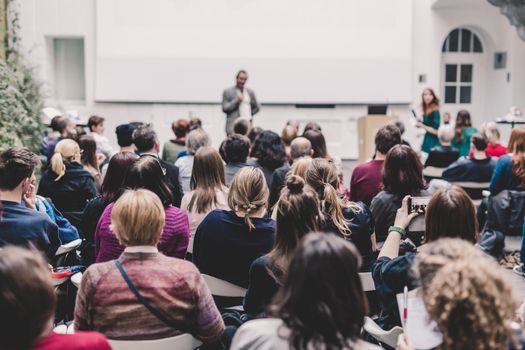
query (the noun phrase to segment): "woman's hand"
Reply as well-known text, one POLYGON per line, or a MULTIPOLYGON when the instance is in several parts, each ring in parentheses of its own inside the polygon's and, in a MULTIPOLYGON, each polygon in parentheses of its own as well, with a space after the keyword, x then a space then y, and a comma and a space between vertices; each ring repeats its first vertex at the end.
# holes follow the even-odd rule
POLYGON ((31 184, 29 184, 29 186, 26 191, 23 195, 23 200, 26 207, 30 209, 36 210, 36 190, 35 185, 31 184))
POLYGON ((412 220, 419 214, 415 212, 409 214, 408 211, 408 200, 410 196, 408 195, 403 198, 403 199, 401 207, 398 209, 396 215, 394 225, 401 228, 406 229, 412 220))
POLYGON ((397 343, 396 350, 415 350, 414 346, 412 344, 409 339, 404 335, 406 334, 403 334, 399 335, 397 343))

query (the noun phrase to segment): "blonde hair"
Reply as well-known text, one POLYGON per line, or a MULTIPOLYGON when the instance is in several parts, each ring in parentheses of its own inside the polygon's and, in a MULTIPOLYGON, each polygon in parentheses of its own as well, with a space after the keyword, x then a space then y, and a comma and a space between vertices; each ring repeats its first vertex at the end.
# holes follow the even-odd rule
POLYGON ((127 246, 146 245, 157 245, 161 235, 165 222, 165 214, 163 205, 158 196, 149 190, 141 189, 129 189, 115 203, 111 215, 111 228, 115 234, 120 243, 127 246))
POLYGON ((80 148, 77 142, 71 139, 63 139, 56 144, 55 148, 54 153, 50 160, 51 170, 59 176, 54 180, 57 181, 64 176, 66 168, 65 164, 71 162, 76 155, 80 153, 80 148))
POLYGON ((459 239, 440 239, 424 248, 416 257, 414 267, 421 280, 425 305, 431 319, 435 321, 443 335, 443 342, 440 348, 450 350, 464 350, 507 349, 509 339, 515 340, 511 325, 516 304, 511 286, 504 277, 500 267, 497 263, 471 244, 459 239))
POLYGON ((245 223, 249 228, 250 231, 255 228, 250 218, 251 213, 255 212, 266 206, 268 202, 269 192, 264 176, 261 170, 253 167, 243 167, 235 175, 232 182, 228 196, 228 204, 231 209, 235 211, 240 211, 244 212, 245 223))
POLYGON ((494 145, 498 143, 500 139, 500 132, 498 127, 496 123, 494 122, 487 122, 481 128, 484 135, 487 139, 489 143, 494 145))
POLYGON ((312 158, 308 156, 304 156, 294 160, 292 166, 291 171, 291 175, 295 175, 300 177, 304 179, 305 178, 305 174, 307 170, 312 162, 312 158))

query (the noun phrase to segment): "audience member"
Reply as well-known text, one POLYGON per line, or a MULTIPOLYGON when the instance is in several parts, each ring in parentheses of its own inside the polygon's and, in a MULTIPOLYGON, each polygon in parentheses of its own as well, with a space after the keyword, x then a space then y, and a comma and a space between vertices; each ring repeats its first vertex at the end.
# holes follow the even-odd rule
POLYGON ((81 163, 84 169, 92 175, 94 179, 97 192, 99 191, 102 183, 102 175, 100 169, 100 164, 106 157, 102 154, 97 154, 97 145, 93 137, 88 135, 86 135, 79 138, 78 143, 80 148, 81 154, 81 163))
POLYGON ((271 188, 272 182, 272 177, 276 169, 284 165, 287 159, 284 144, 279 135, 272 131, 266 130, 261 133, 256 139, 251 151, 251 157, 256 158, 254 165, 257 168, 261 169, 265 177, 268 188, 271 188))
POLYGON ((393 124, 399 129, 401 137, 401 144, 408 145, 406 146, 411 146, 409 142, 405 139, 404 140, 403 136, 405 132, 405 125, 402 121, 398 120, 393 124))
POLYGON ((168 141, 164 143, 162 154, 162 160, 171 163, 175 163, 179 155, 182 151, 186 150, 186 136, 189 131, 190 121, 186 119, 178 119, 172 123, 171 127, 174 134, 175 138, 168 141))
POLYGON ((190 123, 189 127, 188 132, 190 132, 196 129, 202 129, 202 121, 200 118, 196 117, 192 117, 191 119, 190 117, 190 123))
POLYGON ((38 211, 27 208, 22 202, 25 196, 31 190, 31 179, 33 178, 35 169, 39 161, 38 157, 26 148, 10 148, 0 154, 0 189, 1 209, 0 232, 0 247, 6 245, 33 246, 45 253, 49 259, 53 256, 60 243, 57 226, 47 215, 38 211))
POLYGON ((195 154, 200 147, 210 146, 211 142, 209 136, 205 131, 200 128, 194 130, 189 132, 186 139, 186 145, 188 153, 187 155, 179 157, 175 163, 175 165, 179 170, 179 180, 181 184, 183 192, 186 194, 190 192, 190 182, 195 154))
POLYGON ((225 168, 225 175, 226 185, 230 186, 233 179, 236 173, 242 168, 248 166, 247 161, 248 156, 250 149, 250 143, 249 139, 245 136, 236 134, 231 134, 224 142, 222 148, 224 152, 225 168))
POLYGON ((235 121, 233 125, 233 132, 234 134, 238 134, 246 136, 249 132, 252 124, 251 119, 242 117, 238 117, 235 121))
POLYGON ((250 266, 254 260, 271 251, 274 239, 274 220, 265 217, 269 192, 261 170, 253 167, 244 167, 236 174, 231 185, 228 197, 228 204, 231 209, 230 211, 218 209, 212 211, 206 216, 197 229, 195 236, 193 255, 193 261, 201 272, 243 287, 248 288, 249 272, 250 266))
POLYGON ((86 332, 78 331, 73 334, 58 334, 53 332, 53 325, 57 300, 57 294, 51 280, 51 275, 47 263, 39 254, 32 251, 16 247, 7 247, 1 250, 0 259, 0 309, 0 349, 50 350, 55 349, 82 350, 88 349, 97 350, 110 350, 111 348, 106 339, 100 334, 93 332, 86 332))
POLYGON ((451 116, 450 112, 445 112, 443 115, 443 124, 445 125, 449 125, 451 120, 451 116))
POLYGON ((83 167, 81 163, 81 155, 78 143, 70 139, 64 139, 57 143, 54 154, 50 161, 50 166, 43 172, 38 189, 38 194, 44 197, 49 197, 53 202, 57 209, 64 214, 71 213, 81 213, 88 201, 96 196, 97 192, 93 176, 87 171, 83 167))
POLYGON ((291 261, 283 285, 273 300, 268 312, 271 317, 247 322, 236 333, 231 348, 233 350, 292 349, 339 349, 372 350, 381 348, 362 341, 360 337, 368 307, 358 272, 360 268, 360 257, 353 245, 331 235, 311 233, 302 240, 291 261))
MULTIPOLYGON (((273 208, 273 207, 279 198, 280 192, 284 185, 285 184, 287 175, 290 173, 291 168, 289 162, 285 162, 281 167, 277 168, 272 176, 270 192, 269 208, 273 208)), ((294 162, 303 157, 311 157, 312 153, 311 144, 309 140, 304 137, 297 137, 292 140, 290 146, 290 159, 293 165, 294 162)))
POLYGON ((49 126, 53 130, 43 141, 40 146, 41 154, 46 155, 48 162, 54 153, 54 149, 57 143, 71 134, 74 133, 75 125, 69 118, 60 116, 53 117, 49 126))
POLYGON ((323 220, 321 226, 322 231, 332 232, 355 244, 363 259, 363 265, 360 267, 365 271, 369 271, 373 260, 373 253, 375 249, 374 220, 368 207, 361 202, 356 203, 347 201, 339 197, 336 190, 338 180, 336 168, 332 162, 326 159, 316 158, 312 162, 305 174, 306 181, 318 194, 320 209, 323 214, 323 220))
POLYGON ((170 188, 170 190, 173 196, 173 204, 179 208, 183 194, 180 182, 180 177, 179 168, 174 164, 161 160, 158 155, 159 149, 159 142, 156 132, 148 125, 144 125, 136 129, 133 135, 133 141, 141 157, 146 157, 144 156, 152 157, 159 160, 160 165, 163 169, 162 171, 170 188))
POLYGON ((508 149, 509 154, 500 157, 497 162, 491 181, 489 189, 493 197, 503 190, 521 190, 525 189, 525 127, 521 126, 518 126, 512 129, 511 135, 509 140, 508 149))
POLYGON ((383 190, 376 195, 372 200, 370 208, 375 222, 375 232, 377 241, 381 242, 385 240, 388 234, 389 227, 394 224, 396 212, 401 206, 402 199, 407 195, 416 196, 429 196, 430 194, 426 189, 427 187, 422 174, 423 167, 416 153, 410 147, 403 145, 396 145, 388 151, 384 164, 383 175, 383 190))
POLYGON ((440 145, 433 147, 430 151, 425 163, 425 167, 429 167, 445 168, 456 161, 459 157, 459 151, 455 148, 451 146, 451 141, 454 136, 454 130, 452 126, 445 124, 440 126, 438 130, 438 136, 440 145))
MULTIPOLYGON (((127 190, 115 203, 111 215, 112 228, 119 242, 126 247, 117 260, 91 265, 85 272, 78 292, 74 320, 75 330, 97 330, 112 339, 155 339, 173 336, 183 333, 189 333, 206 343, 217 341, 223 333, 224 324, 202 277, 193 264, 184 260, 168 257, 159 252, 156 246, 162 246, 162 235, 168 225, 165 221, 165 208, 157 195, 144 189, 127 190), (142 295, 141 299, 137 299, 137 294, 142 295)), ((153 158, 149 158, 143 161, 151 163, 153 158)))
POLYGON ((192 170, 190 185, 191 192, 185 194, 182 200, 181 207, 188 214, 189 220, 190 238, 192 242, 197 228, 207 214, 214 209, 229 209, 227 201, 228 193, 228 188, 226 188, 223 162, 216 150, 209 146, 199 148, 196 153, 192 170))
POLYGON ((117 142, 120 147, 120 152, 128 152, 135 153, 137 149, 133 142, 133 134, 137 127, 131 123, 126 124, 122 124, 116 127, 115 131, 117 138, 117 142))
POLYGON ((98 222, 107 205, 114 201, 122 187, 124 178, 129 168, 137 159, 135 153, 125 152, 118 152, 109 160, 107 171, 101 186, 100 194, 89 202, 85 208, 81 220, 80 228, 84 239, 86 240, 87 248, 84 252, 82 257, 84 265, 88 266, 95 262, 95 251, 94 236, 98 222))
POLYGON ((416 126, 425 130, 421 151, 429 153, 432 148, 440 144, 437 136, 437 132, 440 125, 440 118, 439 107, 440 103, 434 91, 430 88, 423 89, 421 107, 422 105, 423 116, 422 120, 417 122, 416 126))
POLYGON ((471 117, 469 112, 466 110, 460 110, 456 117, 455 129, 455 133, 454 137, 452 141, 452 145, 459 150, 460 156, 464 157, 468 156, 470 149, 470 139, 473 134, 477 132, 476 128, 472 127, 471 117))
POLYGON ((285 145, 285 150, 288 157, 290 158, 290 153, 291 143, 294 139, 298 137, 298 130, 295 126, 291 125, 288 125, 282 130, 281 137, 285 145))
POLYGON ((297 132, 297 136, 299 133, 299 128, 300 124, 298 120, 295 119, 291 119, 286 122, 286 126, 292 126, 297 132))
POLYGON ((482 130, 483 134, 488 141, 487 147, 485 151, 486 155, 492 157, 500 157, 507 154, 507 147, 500 144, 500 132, 495 122, 489 122, 483 125, 482 130))
MULTIPOLYGON (((403 204, 397 211, 394 224, 388 230, 388 236, 372 269, 372 273, 380 301, 383 317, 380 322, 385 330, 400 323, 395 295, 402 292, 406 285, 411 289, 415 288, 416 284, 409 272, 414 260, 416 253, 409 252, 399 257, 399 253, 401 240, 406 238, 406 229, 410 223, 418 214, 414 213, 408 214, 408 196, 403 197, 403 204)), ((428 204, 425 217, 425 225, 424 242, 429 243, 445 237, 464 239, 472 244, 476 243, 478 234, 478 225, 474 206, 471 200, 464 190, 455 186, 445 189, 441 189, 434 194, 428 204)))
POLYGON ((303 132, 303 137, 306 135, 304 134, 310 130, 316 130, 314 131, 322 132, 321 126, 318 123, 314 122, 308 122, 305 126, 303 132))
MULTIPOLYGON (((438 329, 444 337, 440 349, 520 349, 522 345, 516 334, 517 324, 512 322, 517 306, 513 293, 513 289, 504 275, 501 267, 492 259, 468 243, 458 239, 442 239, 430 244, 419 253, 414 262, 413 270, 420 280, 423 300, 430 320, 435 321, 438 329)), ((415 350, 409 343, 410 339, 403 335, 398 344, 398 350, 415 350)))
POLYGON ((326 143, 324 136, 320 131, 313 129, 303 132, 303 137, 309 140, 311 144, 312 154, 312 158, 325 158, 325 159, 329 158, 326 143))
MULTIPOLYGON (((163 254, 184 259, 189 241, 189 226, 187 214, 182 210, 172 205, 173 201, 173 196, 167 183, 158 158, 152 157, 141 157, 129 167, 124 179, 122 187, 132 189, 144 188, 156 194, 160 199, 164 207, 165 217, 165 223, 158 247, 163 254)), ((103 212, 99 220, 95 233, 95 246, 96 262, 103 262, 118 258, 124 249, 111 228, 111 216, 115 203, 110 203, 103 212)))
POLYGON ((252 146, 254 145, 256 138, 265 130, 260 127, 259 127, 255 126, 257 127, 252 127, 247 135, 250 141, 250 147, 254 147, 252 146))
POLYGON ((274 246, 271 252, 256 259, 250 267, 249 280, 249 286, 244 301, 244 310, 253 317, 264 313, 287 274, 288 267, 300 239, 308 233, 319 229, 321 216, 316 192, 310 186, 306 185, 303 179, 297 176, 290 176, 282 192, 276 208, 276 229, 274 246))
POLYGON ((103 135, 105 130, 104 122, 105 118, 98 116, 94 115, 89 118, 87 125, 90 131, 90 134, 96 142, 98 151, 104 154, 106 158, 110 158, 116 152, 112 146, 107 138, 103 135))
POLYGON ((350 199, 355 202, 362 202, 368 206, 370 206, 372 199, 382 190, 382 171, 384 161, 389 150, 394 146, 401 143, 401 135, 399 129, 395 126, 389 124, 379 129, 375 136, 375 146, 376 150, 374 159, 362 164, 356 166, 353 171, 350 183, 350 199))
POLYGON ((289 174, 298 176, 304 179, 305 179, 305 175, 313 160, 312 158, 308 156, 304 156, 294 160, 289 174))

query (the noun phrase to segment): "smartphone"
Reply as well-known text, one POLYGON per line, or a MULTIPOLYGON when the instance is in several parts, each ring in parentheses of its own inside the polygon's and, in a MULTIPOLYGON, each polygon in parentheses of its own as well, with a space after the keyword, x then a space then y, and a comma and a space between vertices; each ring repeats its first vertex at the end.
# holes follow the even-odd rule
POLYGON ((411 196, 408 200, 408 213, 416 213, 420 214, 412 220, 408 228, 409 231, 416 232, 425 231, 425 216, 427 207, 431 197, 430 196, 416 197, 411 196))

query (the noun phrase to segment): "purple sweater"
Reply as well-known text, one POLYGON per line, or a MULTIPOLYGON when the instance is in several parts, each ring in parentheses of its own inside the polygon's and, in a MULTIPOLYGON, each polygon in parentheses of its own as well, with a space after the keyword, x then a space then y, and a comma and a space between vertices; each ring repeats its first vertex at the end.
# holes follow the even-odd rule
MULTIPOLYGON (((159 251, 167 256, 180 258, 184 258, 186 253, 189 241, 189 223, 187 214, 182 210, 171 205, 165 208, 165 223, 158 247, 159 251)), ((117 238, 110 228, 111 220, 111 214, 114 203, 110 203, 105 209, 99 220, 95 233, 95 254, 97 263, 104 262, 116 259, 121 255, 125 248, 119 242, 117 238)))

